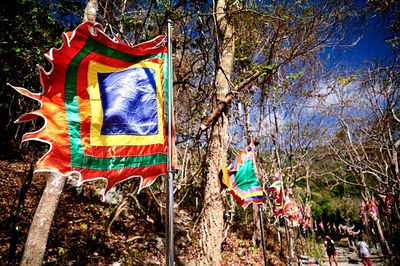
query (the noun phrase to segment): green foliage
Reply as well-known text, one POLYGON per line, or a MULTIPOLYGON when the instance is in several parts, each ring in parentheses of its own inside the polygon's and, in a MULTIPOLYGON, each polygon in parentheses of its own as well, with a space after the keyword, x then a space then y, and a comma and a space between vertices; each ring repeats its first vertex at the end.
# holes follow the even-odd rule
POLYGON ((400 36, 396 36, 388 40, 385 41, 390 44, 394 47, 400 47, 400 36))
POLYGON ((352 75, 350 75, 347 77, 342 76, 338 78, 338 82, 339 84, 344 86, 349 84, 350 83, 354 80, 355 76, 353 73, 352 75))
POLYGON ((325 257, 325 253, 323 248, 321 244, 318 240, 315 234, 312 234, 312 235, 306 238, 302 238, 298 241, 296 246, 297 254, 299 254, 310 257, 318 259, 318 261, 322 262, 325 257))
POLYGON ((399 51, 400 47, 400 5, 399 1, 391 0, 381 1, 383 0, 369 0, 367 1, 369 8, 369 12, 372 17, 378 14, 382 17, 389 22, 388 30, 392 33, 392 36, 388 37, 385 41, 390 44, 391 44, 393 49, 399 51))
POLYGON ((236 205, 235 212, 235 221, 238 225, 242 226, 246 226, 250 224, 252 222, 253 216, 252 212, 252 208, 248 208, 244 209, 244 208, 238 205, 236 205))
POLYGON ((251 247, 248 247, 248 249, 251 253, 256 254, 257 252, 257 248, 253 246, 249 246, 251 247))
POLYGON ((65 254, 66 250, 62 247, 58 247, 58 254, 59 256, 63 256, 65 254))
POLYGON ((291 81, 295 80, 296 79, 297 79, 303 75, 303 71, 298 71, 300 72, 289 74, 291 75, 286 76, 286 80, 287 79, 291 81))
MULTIPOLYGON (((53 47, 61 46, 61 35, 67 28, 57 18, 63 18, 59 15, 50 10, 50 5, 45 5, 46 1, 22 0, 4 2, 0 11, 0 22, 2 25, 2 32, 0 36, 0 56, 2 59, 2 66, 0 80, 0 122, 3 126, 0 130, 0 145, 7 148, 1 149, 0 158, 12 158, 18 146, 19 139, 24 131, 28 131, 31 124, 24 124, 20 127, 12 123, 22 114, 37 107, 37 103, 16 93, 13 89, 5 84, 9 83, 15 86, 24 87, 36 92, 40 91, 40 87, 37 66, 38 64, 44 66, 48 70, 51 66, 45 59, 43 54, 53 47)), ((72 4, 64 5, 63 8, 68 9, 72 4)), ((57 4, 53 3, 52 8, 57 4)))
POLYGON ((312 199, 310 202, 312 209, 312 214, 314 219, 319 219, 332 217, 336 217, 338 211, 345 220, 349 219, 354 221, 359 220, 359 211, 358 206, 359 200, 355 200, 358 198, 347 196, 341 197, 337 197, 334 193, 322 190, 321 192, 312 192, 312 199))

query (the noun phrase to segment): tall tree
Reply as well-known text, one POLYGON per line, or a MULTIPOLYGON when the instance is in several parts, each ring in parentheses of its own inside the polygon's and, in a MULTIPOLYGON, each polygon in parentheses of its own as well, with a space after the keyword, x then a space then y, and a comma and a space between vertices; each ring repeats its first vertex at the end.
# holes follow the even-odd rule
MULTIPOLYGON (((221 186, 219 178, 220 170, 227 165, 226 154, 228 142, 228 119, 226 114, 222 114, 216 122, 212 126, 208 151, 207 167, 208 169, 204 188, 203 211, 200 227, 201 233, 201 256, 199 261, 200 265, 221 265, 221 246, 222 234, 224 226, 223 213, 224 210, 221 193, 221 186)), ((215 59, 216 71, 214 84, 215 88, 215 95, 213 101, 213 108, 218 108, 219 102, 228 94, 231 82, 231 75, 234 61, 235 49, 234 28, 232 22, 229 17, 229 10, 225 0, 219 0, 215 2, 214 13, 215 11, 216 35, 217 43, 215 59)))

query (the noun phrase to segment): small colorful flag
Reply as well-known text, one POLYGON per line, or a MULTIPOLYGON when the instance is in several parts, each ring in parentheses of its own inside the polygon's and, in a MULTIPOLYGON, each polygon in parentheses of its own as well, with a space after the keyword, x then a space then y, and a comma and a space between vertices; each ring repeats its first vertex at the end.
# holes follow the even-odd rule
POLYGON ((378 213, 378 208, 376 203, 375 198, 372 198, 369 202, 368 207, 368 211, 371 217, 374 221, 378 221, 379 220, 378 213))
POLYGON ((293 196, 289 188, 287 188, 287 192, 285 197, 284 206, 284 211, 285 217, 287 217, 291 226, 299 226, 302 222, 303 218, 302 213, 293 197, 293 196))
POLYGON ((112 39, 104 33, 100 24, 87 22, 78 26, 74 31, 63 35, 63 46, 59 49, 52 49, 45 55, 52 64, 52 70, 47 72, 40 68, 40 79, 43 91, 39 95, 22 88, 14 88, 19 92, 40 102, 41 106, 38 110, 22 115, 17 122, 25 122, 40 116, 45 119, 45 125, 37 131, 28 133, 23 136, 23 141, 38 140, 50 145, 49 151, 38 161, 35 172, 55 172, 61 175, 76 173, 80 176, 80 182, 100 178, 106 179, 107 183, 106 192, 115 184, 133 177, 141 177, 140 189, 150 185, 158 176, 167 172, 168 150, 168 85, 167 48, 165 36, 159 36, 150 41, 133 46, 129 46, 116 37, 112 39))
POLYGON ((240 205, 245 208, 251 203, 259 204, 263 204, 263 191, 259 181, 256 175, 254 162, 254 146, 252 141, 235 159, 227 168, 222 169, 223 174, 222 179, 222 183, 226 186, 228 191, 232 194, 238 203, 240 205))
POLYGON ((285 198, 284 211, 286 215, 288 217, 297 215, 300 210, 299 209, 289 189, 287 189, 287 192, 285 198))
POLYGON ((366 210, 366 205, 364 201, 365 200, 361 200, 359 205, 361 220, 363 225, 367 225, 368 221, 366 210))
POLYGON ((302 223, 303 230, 308 230, 306 229, 312 228, 312 223, 311 219, 312 219, 311 211, 311 207, 309 203, 306 203, 303 208, 303 225, 302 223))
POLYGON ((274 216, 285 216, 284 208, 285 198, 281 174, 277 173, 273 178, 273 182, 270 186, 267 191, 268 197, 272 200, 273 204, 273 212, 274 216))
POLYGON ((391 205, 392 201, 393 193, 388 193, 380 192, 378 195, 379 199, 381 200, 382 210, 387 214, 391 214, 391 205))

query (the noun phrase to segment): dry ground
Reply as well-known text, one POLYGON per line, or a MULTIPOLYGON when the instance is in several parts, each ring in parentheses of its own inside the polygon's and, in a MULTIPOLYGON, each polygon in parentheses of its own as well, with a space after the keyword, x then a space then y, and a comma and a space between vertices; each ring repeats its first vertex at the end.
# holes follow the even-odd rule
MULTIPOLYGON (((144 190, 137 196, 138 202, 129 204, 129 208, 123 211, 110 228, 111 234, 107 234, 107 229, 116 206, 102 201, 100 195, 96 192, 98 184, 94 182, 85 183, 81 191, 67 185, 60 200, 51 229, 43 265, 165 265, 164 246, 164 227, 159 207, 148 190, 144 190)), ((0 265, 17 265, 21 258, 30 223, 45 186, 46 176, 35 174, 26 196, 20 217, 16 221, 15 217, 18 207, 18 199, 21 188, 28 173, 29 167, 29 162, 7 161, 0 161, 0 199, 0 265), (15 255, 9 254, 10 244, 14 240, 16 244, 15 255), (13 237, 13 225, 17 225, 18 229, 13 237)), ((199 215, 188 208, 181 206, 175 210, 175 244, 177 265, 195 265, 196 251, 194 247, 196 243, 196 233, 193 226, 194 216, 199 215)), ((237 233, 230 233, 227 240, 223 245, 223 265, 263 265, 262 248, 254 248, 249 237, 243 236, 239 237, 237 233)), ((279 254, 280 249, 276 242, 276 232, 266 230, 269 261, 270 265, 284 265, 279 254)))

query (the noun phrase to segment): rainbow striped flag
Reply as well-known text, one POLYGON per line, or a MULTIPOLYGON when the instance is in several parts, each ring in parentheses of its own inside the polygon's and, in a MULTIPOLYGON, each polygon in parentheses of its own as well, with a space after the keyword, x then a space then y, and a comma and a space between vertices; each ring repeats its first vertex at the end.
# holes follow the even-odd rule
POLYGON ((63 34, 63 46, 59 49, 52 49, 45 55, 52 65, 51 71, 47 72, 39 67, 42 93, 36 94, 22 88, 14 88, 19 92, 40 102, 41 106, 38 110, 22 115, 16 122, 27 122, 41 115, 45 120, 45 125, 37 131, 26 133, 23 137, 23 141, 37 140, 50 144, 50 149, 37 163, 35 172, 55 172, 61 175, 78 174, 81 182, 101 178, 107 181, 106 193, 113 185, 136 176, 141 179, 141 188, 149 186, 158 176, 167 172, 168 150, 168 88, 167 45, 165 36, 159 36, 150 41, 133 46, 129 46, 116 37, 112 38, 105 34, 100 24, 87 22, 80 25, 72 32, 63 34))
POLYGON ((256 175, 254 163, 253 164, 254 156, 254 152, 253 154, 254 146, 252 141, 235 159, 227 168, 222 169, 223 174, 222 178, 222 182, 227 188, 227 190, 231 193, 238 203, 240 205, 245 208, 251 203, 259 204, 263 204, 263 190, 258 179, 256 175))

